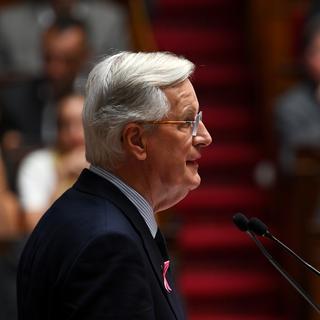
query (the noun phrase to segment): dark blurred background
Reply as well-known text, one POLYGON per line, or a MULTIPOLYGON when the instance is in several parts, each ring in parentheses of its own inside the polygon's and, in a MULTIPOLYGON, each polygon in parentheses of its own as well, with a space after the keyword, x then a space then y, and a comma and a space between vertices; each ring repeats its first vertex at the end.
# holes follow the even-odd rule
MULTIPOLYGON (((248 236, 235 228, 231 217, 241 211, 249 217, 257 216, 268 225, 271 232, 316 267, 320 268, 320 7, 320 1, 310 0, 96 0, 7 1, 1 0, 0 6, 0 320, 15 320, 15 272, 19 255, 25 240, 44 211, 61 192, 71 185, 79 171, 85 166, 81 152, 82 141, 71 134, 76 118, 64 118, 58 111, 69 96, 81 96, 88 71, 103 56, 119 50, 170 51, 188 58, 196 64, 197 68, 192 80, 203 112, 203 119, 213 138, 213 144, 204 154, 199 167, 203 185, 173 209, 159 215, 158 219, 169 241, 169 249, 176 260, 177 280, 182 291, 190 320, 303 320, 319 319, 312 309, 272 267, 260 253, 248 236), (61 173, 61 167, 70 169, 61 173)), ((262 240, 270 252, 316 301, 320 303, 320 280, 270 242, 262 240)))

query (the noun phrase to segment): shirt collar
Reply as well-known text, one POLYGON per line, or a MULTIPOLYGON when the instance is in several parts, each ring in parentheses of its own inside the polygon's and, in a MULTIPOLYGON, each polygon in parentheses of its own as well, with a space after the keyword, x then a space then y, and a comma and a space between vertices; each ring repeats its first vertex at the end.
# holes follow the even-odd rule
POLYGON ((90 165, 89 170, 100 176, 104 178, 119 188, 122 193, 135 205, 148 227, 154 239, 156 234, 158 226, 157 225, 152 207, 144 197, 139 194, 136 190, 129 186, 118 177, 114 175, 110 172, 98 166, 90 165))

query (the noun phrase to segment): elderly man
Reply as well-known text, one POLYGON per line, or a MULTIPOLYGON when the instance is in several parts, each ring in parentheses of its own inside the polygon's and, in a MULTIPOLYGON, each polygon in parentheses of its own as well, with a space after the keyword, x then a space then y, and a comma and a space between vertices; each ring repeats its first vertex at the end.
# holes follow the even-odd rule
POLYGON ((201 149, 211 144, 211 137, 201 120, 201 113, 195 92, 188 78, 192 74, 194 66, 190 61, 167 53, 134 53, 122 52, 107 58, 95 66, 89 76, 83 118, 87 159, 92 167, 83 171, 74 186, 58 199, 42 218, 29 239, 21 258, 18 273, 18 305, 19 319, 91 319, 161 319, 165 320, 185 318, 173 281, 164 241, 158 229, 154 214, 177 203, 200 184, 197 161, 201 156, 201 149))

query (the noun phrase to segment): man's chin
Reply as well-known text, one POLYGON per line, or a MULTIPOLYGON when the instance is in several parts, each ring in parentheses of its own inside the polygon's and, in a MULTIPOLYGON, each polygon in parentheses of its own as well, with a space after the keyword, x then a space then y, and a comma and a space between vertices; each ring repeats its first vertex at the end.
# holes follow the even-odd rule
POLYGON ((197 175, 193 177, 192 182, 190 185, 190 186, 189 190, 191 191, 199 187, 201 183, 201 178, 198 173, 197 175))
POLYGON ((182 183, 178 185, 174 188, 170 194, 173 197, 168 202, 165 207, 161 209, 161 211, 169 208, 175 205, 184 199, 189 193, 191 191, 199 187, 201 180, 199 174, 197 174, 191 178, 188 182, 189 183, 182 183))

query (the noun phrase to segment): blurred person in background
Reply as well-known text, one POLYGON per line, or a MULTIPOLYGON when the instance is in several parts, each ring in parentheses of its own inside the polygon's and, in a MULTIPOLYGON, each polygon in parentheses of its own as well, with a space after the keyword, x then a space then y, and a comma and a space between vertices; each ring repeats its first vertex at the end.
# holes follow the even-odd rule
POLYGON ((43 149, 32 152, 22 161, 18 176, 19 180, 18 184, 21 197, 18 199, 8 190, 4 169, 0 158, 0 320, 13 320, 17 319, 16 296, 16 274, 18 258, 25 243, 24 236, 29 234, 38 220, 55 199, 61 195, 76 179, 80 172, 87 164, 85 160, 83 130, 82 122, 83 96, 78 94, 71 94, 61 99, 57 108, 58 133, 55 147, 43 149))
POLYGON ((22 74, 26 75, 37 76, 42 73, 43 67, 41 45, 41 40, 43 32, 59 18, 74 18, 82 21, 86 27, 88 32, 88 40, 89 44, 92 49, 94 57, 99 57, 113 50, 122 50, 130 48, 130 42, 127 13, 123 6, 117 1, 106 0, 102 1, 94 0, 49 0, 47 1, 25 1, 8 6, 0 11, 0 74, 22 74))
POLYGON ((41 127, 41 140, 48 145, 55 141, 56 137, 56 102, 63 97, 67 95, 75 89, 81 89, 81 82, 86 78, 89 59, 90 55, 86 28, 81 21, 68 18, 58 20, 45 32, 43 40, 44 68, 44 72, 47 82, 47 100, 42 112, 41 127))
POLYGON ((0 320, 15 320, 17 316, 16 307, 16 282, 15 282, 18 257, 20 253, 20 248, 18 242, 22 234, 20 209, 18 201, 14 194, 9 189, 6 179, 6 175, 0 152, 0 320))
POLYGON ((18 174, 18 190, 27 228, 27 233, 31 232, 37 222, 47 208, 68 188, 72 185, 82 170, 87 164, 85 160, 84 149, 84 141, 82 121, 82 112, 84 99, 82 95, 73 94, 63 98, 59 102, 57 108, 57 124, 58 130, 56 143, 53 148, 40 149, 30 153, 22 162, 18 174))
POLYGON ((42 59, 44 62, 44 73, 39 77, 32 78, 25 81, 11 82, 1 88, 2 108, 2 120, 4 128, 1 130, 15 130, 21 133, 24 145, 29 145, 50 144, 55 140, 56 122, 55 120, 56 116, 55 109, 56 101, 65 95, 73 91, 76 81, 82 74, 86 75, 86 68, 88 67, 89 51, 87 40, 87 35, 85 27, 81 21, 70 18, 56 20, 44 33, 42 40, 42 59))
POLYGON ((74 87, 80 86, 81 77, 85 77, 90 53, 88 46, 86 29, 81 21, 70 18, 61 18, 48 28, 43 35, 42 47, 44 64, 44 73, 41 77, 15 82, 11 82, 1 88, 0 93, 2 101, 2 117, 1 121, 3 153, 10 179, 12 189, 16 190, 15 182, 16 170, 20 160, 25 153, 36 147, 52 145, 56 139, 56 109, 57 101, 74 90, 74 87))
POLYGON ((315 15, 306 23, 304 31, 303 47, 304 79, 295 87, 286 92, 278 98, 275 108, 275 123, 279 144, 279 163, 281 172, 286 175, 291 175, 294 171, 295 166, 296 154, 301 148, 311 147, 320 149, 320 15, 315 15))
POLYGON ((1 151, 0 153, 0 241, 5 240, 11 239, 15 239, 19 236, 20 230, 20 223, 19 218, 20 210, 17 198, 10 190, 8 186, 5 169, 1 156, 1 151))

